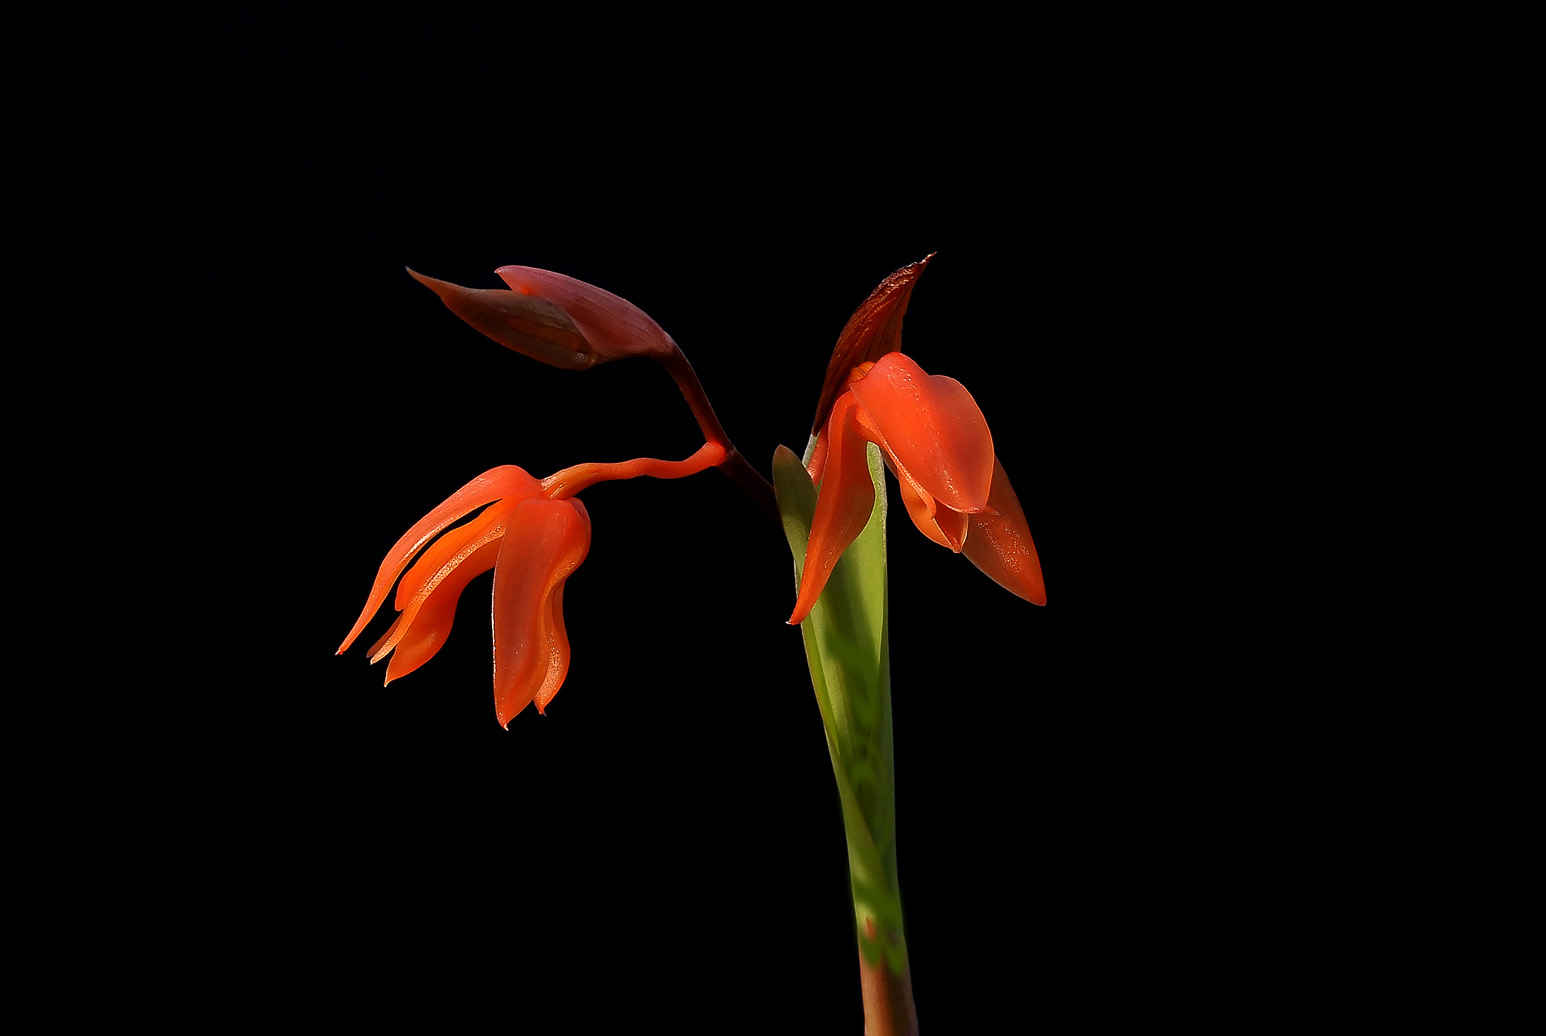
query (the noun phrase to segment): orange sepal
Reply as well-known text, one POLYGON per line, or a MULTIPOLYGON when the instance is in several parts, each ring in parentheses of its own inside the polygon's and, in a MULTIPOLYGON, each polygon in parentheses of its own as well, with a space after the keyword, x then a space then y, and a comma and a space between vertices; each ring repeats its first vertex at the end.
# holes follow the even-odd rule
POLYGON ((802 622, 814 606, 843 552, 865 528, 874 506, 874 489, 868 469, 867 444, 855 424, 856 405, 851 395, 845 395, 838 400, 822 434, 828 444, 822 479, 812 520, 795 608, 788 622, 792 625, 802 622))
POLYGON ((840 334, 830 358, 812 427, 813 432, 823 427, 835 402, 847 386, 850 372, 865 362, 878 360, 881 356, 900 349, 902 324, 914 285, 935 253, 931 253, 922 260, 895 271, 882 282, 853 313, 840 334))
POLYGON ((588 515, 579 501, 538 498, 521 502, 512 513, 495 568, 493 595, 494 685, 497 719, 504 727, 541 693, 544 707, 564 680, 569 662, 569 643, 561 617, 555 619, 555 609, 562 603, 558 591, 588 553, 591 533, 588 515))
POLYGON ((1000 585, 1031 603, 1045 606, 1046 595, 1039 558, 1023 511, 1009 479, 1002 466, 995 458, 993 480, 988 502, 989 510, 969 516, 970 530, 962 552, 983 572, 1000 585))

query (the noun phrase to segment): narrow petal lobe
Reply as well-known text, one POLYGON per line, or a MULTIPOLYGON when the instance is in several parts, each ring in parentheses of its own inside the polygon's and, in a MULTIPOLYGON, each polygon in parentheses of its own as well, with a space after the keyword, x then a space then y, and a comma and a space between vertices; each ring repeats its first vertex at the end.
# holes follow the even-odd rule
POLYGON ((854 421, 855 404, 851 396, 845 395, 836 402, 823 434, 829 442, 804 562, 796 605, 788 622, 792 625, 802 622, 813 608, 843 552, 863 530, 872 512, 875 496, 869 473, 866 441, 858 434, 854 421))
POLYGON ((541 491, 538 482, 518 466, 506 465, 491 470, 476 477, 422 518, 401 537, 383 560, 364 609, 336 653, 341 654, 351 645, 384 601, 394 582, 427 542, 452 523, 478 508, 503 498, 531 496, 541 491))

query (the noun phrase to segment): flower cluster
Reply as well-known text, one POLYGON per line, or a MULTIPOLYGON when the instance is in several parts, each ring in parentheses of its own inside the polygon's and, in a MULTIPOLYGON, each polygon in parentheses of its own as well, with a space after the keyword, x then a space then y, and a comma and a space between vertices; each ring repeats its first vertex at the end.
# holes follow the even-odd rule
MULTIPOLYGON (((657 360, 676 377, 708 441, 695 455, 678 463, 646 458, 613 464, 578 464, 539 481, 517 466, 498 467, 475 478, 414 525, 387 554, 362 613, 338 651, 348 650, 397 584, 394 623, 369 651, 373 663, 389 656, 387 683, 427 663, 446 641, 459 597, 473 577, 493 569, 494 689, 498 721, 505 726, 532 701, 542 712, 565 680, 571 655, 562 612, 564 583, 589 553, 590 516, 575 494, 595 482, 643 476, 678 478, 717 466, 766 506, 772 491, 732 448, 680 350, 659 325, 631 303, 592 285, 549 271, 513 266, 498 270, 510 289, 470 289, 408 271, 470 324, 505 346, 559 368, 578 369, 631 356, 657 360)), ((1003 587, 1036 604, 1046 603, 1041 569, 1023 511, 998 458, 986 422, 969 392, 954 379, 929 375, 897 349, 908 296, 928 259, 892 274, 854 314, 835 348, 817 419, 820 431, 808 470, 819 491, 792 623, 809 615, 843 552, 866 525, 875 499, 866 459, 867 444, 877 444, 895 475, 910 519, 930 539, 966 556, 1003 587)))

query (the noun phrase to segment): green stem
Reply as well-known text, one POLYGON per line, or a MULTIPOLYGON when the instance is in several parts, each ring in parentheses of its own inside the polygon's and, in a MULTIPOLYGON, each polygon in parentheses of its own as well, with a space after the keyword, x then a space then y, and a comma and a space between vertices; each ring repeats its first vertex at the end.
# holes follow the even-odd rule
MULTIPOLYGON (((801 625, 813 686, 822 718, 842 808, 868 1034, 916 1033, 897 871, 885 536, 886 494, 879 449, 871 446, 867 457, 876 500, 868 524, 834 568, 821 597, 801 625)), ((781 446, 774 461, 774 481, 782 520, 795 561, 797 585, 802 569, 817 493, 801 461, 781 446)))

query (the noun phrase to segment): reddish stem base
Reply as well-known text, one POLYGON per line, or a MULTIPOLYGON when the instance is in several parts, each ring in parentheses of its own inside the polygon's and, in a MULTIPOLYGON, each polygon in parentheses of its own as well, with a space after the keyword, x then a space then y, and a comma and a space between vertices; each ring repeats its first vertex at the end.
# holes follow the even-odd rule
POLYGON ((865 962, 862 951, 860 957, 861 985, 865 1017, 865 1036, 918 1036, 918 1024, 911 984, 910 967, 899 975, 890 971, 883 959, 874 968, 865 962))

